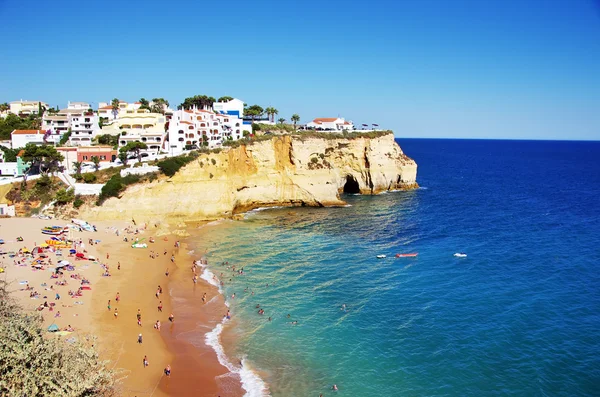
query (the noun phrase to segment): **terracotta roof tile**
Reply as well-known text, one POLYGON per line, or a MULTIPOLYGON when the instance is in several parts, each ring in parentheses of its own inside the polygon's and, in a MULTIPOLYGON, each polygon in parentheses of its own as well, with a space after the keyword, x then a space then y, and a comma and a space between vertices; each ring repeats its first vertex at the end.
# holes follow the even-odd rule
POLYGON ((16 135, 25 134, 41 134, 41 135, 45 134, 45 131, 41 130, 15 130, 10 134, 18 134, 16 135))
POLYGON ((337 120, 337 118, 316 118, 313 120, 315 123, 324 122, 333 122, 337 120))

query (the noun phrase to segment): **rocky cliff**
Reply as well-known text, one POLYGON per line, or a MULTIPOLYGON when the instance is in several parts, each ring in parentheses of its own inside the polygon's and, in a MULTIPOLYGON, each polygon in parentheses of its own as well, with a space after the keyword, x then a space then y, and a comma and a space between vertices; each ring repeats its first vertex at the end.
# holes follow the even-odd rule
POLYGON ((405 155, 396 143, 392 133, 375 138, 329 139, 288 136, 280 136, 216 153, 201 155, 170 178, 163 178, 151 183, 131 186, 121 197, 107 200, 102 206, 89 209, 82 215, 92 219, 135 219, 150 221, 165 219, 195 221, 227 217, 254 208, 268 206, 321 206, 344 205, 339 193, 377 194, 383 191, 416 188, 416 163, 405 155))

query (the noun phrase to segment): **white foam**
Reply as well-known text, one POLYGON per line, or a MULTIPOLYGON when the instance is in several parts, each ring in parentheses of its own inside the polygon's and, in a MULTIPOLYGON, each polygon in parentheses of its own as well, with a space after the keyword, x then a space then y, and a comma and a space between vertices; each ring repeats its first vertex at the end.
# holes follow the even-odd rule
POLYGON ((254 372, 248 366, 247 360, 243 357, 240 362, 241 366, 236 366, 229 361, 225 354, 219 339, 223 329, 223 324, 228 320, 224 319, 222 323, 218 324, 212 331, 206 334, 206 344, 212 347, 216 352, 219 363, 227 368, 231 373, 238 374, 241 379, 242 387, 245 391, 245 397, 257 397, 270 396, 269 391, 264 381, 254 372))

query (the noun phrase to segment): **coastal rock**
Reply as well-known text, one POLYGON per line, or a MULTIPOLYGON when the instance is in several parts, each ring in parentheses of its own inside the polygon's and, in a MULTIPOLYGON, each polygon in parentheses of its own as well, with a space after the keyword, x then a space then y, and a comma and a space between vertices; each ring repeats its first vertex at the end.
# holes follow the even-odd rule
POLYGON ((149 221, 165 219, 175 219, 173 223, 226 218, 254 208, 273 206, 332 206, 345 204, 340 197, 340 193, 378 194, 384 191, 416 188, 417 164, 404 154, 391 133, 375 138, 320 138, 296 136, 280 136, 216 153, 204 154, 184 167, 171 178, 163 178, 148 184, 135 185, 128 188, 120 198, 111 198, 100 207, 89 208, 84 215, 89 219, 124 219, 134 218, 149 221))

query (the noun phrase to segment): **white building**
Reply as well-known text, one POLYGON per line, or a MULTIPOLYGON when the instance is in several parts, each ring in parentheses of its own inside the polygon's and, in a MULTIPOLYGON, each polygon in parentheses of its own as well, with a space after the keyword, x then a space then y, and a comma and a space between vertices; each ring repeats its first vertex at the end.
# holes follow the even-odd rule
POLYGON ((53 115, 45 114, 42 120, 42 129, 49 131, 49 135, 45 138, 48 143, 58 144, 65 133, 71 130, 71 135, 69 139, 70 144, 76 146, 82 145, 89 146, 94 138, 100 131, 98 116, 94 113, 88 111, 90 108, 89 104, 84 102, 69 102, 67 109, 60 110, 57 114, 53 115))
POLYGON ((10 102, 10 112, 17 115, 22 114, 26 115, 37 114, 39 110, 40 105, 48 110, 49 106, 47 103, 39 101, 29 101, 20 99, 22 100, 10 102))
POLYGON ((140 102, 130 103, 123 101, 119 101, 118 110, 113 109, 112 104, 105 102, 100 102, 98 106, 98 116, 104 118, 108 119, 108 121, 114 120, 127 114, 144 113, 150 112, 146 109, 141 109, 140 111, 141 104, 140 102))
POLYGON ((311 129, 327 131, 345 131, 343 130, 351 131, 355 128, 352 122, 347 121, 343 118, 336 117, 338 118, 315 118, 313 121, 306 124, 306 128, 311 129))
POLYGON ((226 102, 213 102, 213 109, 215 113, 224 114, 235 116, 238 118, 243 118, 244 104, 242 100, 235 98, 231 100, 226 102))
POLYGON ((0 216, 5 216, 14 217, 16 214, 14 205, 9 205, 5 203, 0 203, 0 216))
POLYGON ((217 114, 211 110, 193 108, 189 110, 180 110, 174 111, 169 123, 168 137, 169 143, 168 151, 172 154, 180 154, 182 151, 205 146, 209 148, 221 147, 224 140, 238 140, 244 136, 244 131, 251 131, 251 125, 243 125, 243 120, 234 115, 222 114, 217 114))
POLYGON ((14 130, 11 134, 11 141, 13 149, 19 148, 23 148, 29 143, 33 143, 37 145, 41 145, 45 143, 44 137, 46 132, 42 130, 14 130))

